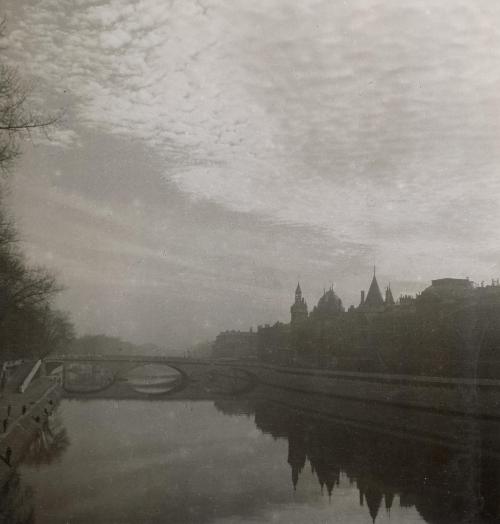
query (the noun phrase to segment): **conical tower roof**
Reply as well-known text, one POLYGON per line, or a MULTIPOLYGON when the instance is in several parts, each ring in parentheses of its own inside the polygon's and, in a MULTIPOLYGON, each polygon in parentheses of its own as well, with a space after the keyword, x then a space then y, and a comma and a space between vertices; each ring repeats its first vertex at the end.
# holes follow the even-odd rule
POLYGON ((385 304, 388 305, 394 305, 395 303, 391 289, 389 284, 389 286, 386 289, 385 300, 385 304))
POLYGON ((384 305, 384 301, 377 281, 375 271, 375 267, 373 277, 367 296, 365 300, 364 305, 369 306, 379 306, 384 305))
POLYGON ((365 497, 369 511, 370 515, 372 518, 372 522, 375 524, 378 513, 382 500, 383 496, 381 492, 377 489, 370 486, 365 493, 365 497))

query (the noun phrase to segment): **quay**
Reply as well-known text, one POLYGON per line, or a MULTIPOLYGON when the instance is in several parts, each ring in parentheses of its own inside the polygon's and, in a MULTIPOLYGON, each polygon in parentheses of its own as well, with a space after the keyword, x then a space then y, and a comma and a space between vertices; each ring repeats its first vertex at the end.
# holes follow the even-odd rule
POLYGON ((59 402, 61 391, 60 385, 49 377, 41 375, 40 366, 36 361, 29 361, 19 364, 7 381, 4 380, 3 389, 0 398, 0 486, 4 485, 8 480, 12 472, 21 461, 32 442, 40 432, 44 424, 59 402))
POLYGON ((391 406, 420 411, 432 411, 445 414, 471 418, 490 419, 500 420, 500 380, 486 379, 447 378, 443 377, 402 375, 378 373, 346 372, 339 371, 301 368, 251 363, 241 363, 238 365, 254 373, 261 384, 300 394, 318 398, 332 398, 371 403, 374 408, 378 409, 382 406, 391 406))

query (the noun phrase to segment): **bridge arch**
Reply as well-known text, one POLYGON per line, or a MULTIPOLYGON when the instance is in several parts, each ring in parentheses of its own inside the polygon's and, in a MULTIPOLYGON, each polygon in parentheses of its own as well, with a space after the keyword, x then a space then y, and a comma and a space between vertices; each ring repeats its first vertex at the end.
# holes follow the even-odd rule
MULTIPOLYGON (((142 391, 142 387, 137 387, 128 381, 128 386, 136 391, 140 392, 142 395, 159 397, 165 395, 174 394, 184 389, 188 385, 189 377, 185 370, 177 366, 162 362, 145 362, 143 363, 132 363, 131 365, 116 372, 115 377, 115 381, 120 381, 125 378, 131 378, 127 376, 139 369, 149 366, 162 367, 177 372, 178 377, 174 384, 162 391, 156 392, 150 391, 152 392, 142 391)), ((157 387, 161 387, 160 383, 157 387)))
POLYGON ((179 399, 184 398, 205 400, 246 394, 252 390, 258 382, 257 376, 241 362, 221 362, 210 360, 202 360, 168 357, 127 356, 121 355, 114 356, 70 355, 54 355, 46 358, 44 362, 48 373, 62 364, 67 372, 71 364, 87 364, 89 374, 91 370, 100 370, 110 378, 105 383, 93 385, 78 391, 68 386, 67 380, 64 386, 67 394, 82 394, 90 398, 134 398, 179 399), (138 392, 132 385, 124 383, 123 378, 135 369, 148 365, 161 365, 173 370, 179 374, 179 380, 175 385, 162 392, 156 391, 149 393, 145 391, 138 392))

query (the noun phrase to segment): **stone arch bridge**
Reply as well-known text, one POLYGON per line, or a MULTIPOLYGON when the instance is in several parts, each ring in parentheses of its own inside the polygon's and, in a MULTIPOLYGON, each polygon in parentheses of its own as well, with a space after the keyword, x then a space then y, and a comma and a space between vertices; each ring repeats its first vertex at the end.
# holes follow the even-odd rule
POLYGON ((103 398, 185 400, 206 400, 238 396, 246 394, 253 390, 258 381, 257 376, 246 368, 244 362, 205 360, 173 357, 132 355, 50 355, 43 360, 44 374, 51 375, 62 384, 65 397, 91 398, 103 398), (155 374, 150 371, 154 366, 155 374))

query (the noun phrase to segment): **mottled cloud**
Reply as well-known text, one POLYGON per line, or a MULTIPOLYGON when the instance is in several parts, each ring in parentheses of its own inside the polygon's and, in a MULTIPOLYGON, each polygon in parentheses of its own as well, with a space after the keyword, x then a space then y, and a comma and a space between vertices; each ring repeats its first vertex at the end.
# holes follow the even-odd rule
MULTIPOLYGON (((59 97, 68 109, 66 138, 61 134, 58 143, 85 149, 85 137, 90 133, 139 144, 161 163, 162 177, 196 205, 212 204, 229 213, 240 213, 255 220, 252 247, 256 248, 260 224, 267 223, 263 237, 269 242, 273 231, 307 231, 294 247, 305 253, 315 241, 323 246, 311 267, 319 268, 320 259, 337 264, 328 272, 351 283, 374 261, 395 281, 418 283, 445 274, 483 279, 499 274, 499 223, 500 111, 500 6, 496 1, 448 0, 354 0, 350 2, 323 0, 190 1, 140 0, 79 1, 37 0, 12 8, 12 23, 7 39, 11 61, 25 64, 26 73, 39 80, 48 93, 56 93, 51 102, 56 108, 59 97)), ((64 175, 58 183, 62 196, 77 206, 78 198, 102 200, 86 184, 63 187, 64 175)), ((215 261, 204 258, 203 269, 212 275, 211 290, 223 283, 215 261)), ((162 225, 162 207, 158 201, 145 215, 145 223, 162 225)), ((248 257, 236 235, 229 235, 232 242, 224 256, 248 257)), ((271 275, 280 262, 263 248, 262 271, 271 275)), ((131 232, 129 240, 138 249, 150 249, 158 240, 150 231, 146 245, 131 232)), ((124 206, 123 217, 134 218, 127 207, 133 199, 124 192, 110 207, 124 206)), ((304 273, 307 256, 296 255, 287 264, 304 273)), ((128 172, 124 178, 141 177, 142 172, 128 172)), ((185 274, 205 274, 193 266, 185 274)), ((141 203, 140 188, 134 198, 141 203)), ((144 256, 154 261, 154 252, 144 256)), ((289 247, 282 251, 292 257, 289 247)))
MULTIPOLYGON (((497 3, 449 2, 349 2, 252 2, 212 3, 123 0, 97 5, 92 1, 62 6, 53 0, 42 0, 24 9, 24 18, 9 37, 11 47, 30 57, 29 69, 58 89, 70 91, 80 100, 77 117, 108 132, 132 135, 163 151, 169 166, 165 174, 194 195, 215 200, 234 209, 264 214, 280 220, 330 228, 360 242, 371 242, 389 250, 391 237, 401 227, 413 237, 418 230, 439 227, 442 214, 450 214, 450 223, 460 217, 456 200, 472 198, 476 209, 470 228, 491 219, 480 214, 476 203, 490 204, 498 193, 496 170, 498 165, 500 48, 495 21, 500 19, 497 3), (493 184, 493 191, 484 192, 484 183, 493 184)), ((461 223, 449 231, 457 242, 469 225, 461 223)))

